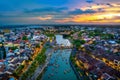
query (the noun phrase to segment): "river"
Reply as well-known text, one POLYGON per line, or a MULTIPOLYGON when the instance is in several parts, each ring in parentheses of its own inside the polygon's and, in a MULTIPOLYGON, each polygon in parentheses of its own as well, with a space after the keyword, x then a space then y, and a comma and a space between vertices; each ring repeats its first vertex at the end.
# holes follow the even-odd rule
MULTIPOLYGON (((51 58, 47 67, 43 76, 42 75, 42 80, 77 80, 77 78, 69 62, 70 55, 71 53, 71 49, 65 49, 61 50, 60 49, 56 50, 56 51, 52 53, 51 58)), ((63 35, 57 35, 56 34, 57 38, 55 38, 60 40, 60 36, 62 38, 61 36, 63 35)))

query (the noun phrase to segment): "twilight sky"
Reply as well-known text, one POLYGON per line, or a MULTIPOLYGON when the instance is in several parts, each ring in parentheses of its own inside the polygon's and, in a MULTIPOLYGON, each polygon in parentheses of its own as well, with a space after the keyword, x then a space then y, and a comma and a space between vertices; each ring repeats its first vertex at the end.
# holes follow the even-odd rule
POLYGON ((89 4, 87 1, 88 0, 1 0, 0 3, 0 24, 44 24, 63 23, 61 24, 69 23, 86 24, 120 24, 120 0, 93 0, 93 2, 89 4))

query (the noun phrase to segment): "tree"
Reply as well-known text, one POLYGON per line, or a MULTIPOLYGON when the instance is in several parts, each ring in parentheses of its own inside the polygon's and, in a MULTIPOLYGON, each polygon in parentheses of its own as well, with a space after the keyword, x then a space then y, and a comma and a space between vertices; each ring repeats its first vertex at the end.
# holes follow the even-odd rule
POLYGON ((114 35, 112 34, 108 34, 108 38, 110 39, 114 39, 114 35))
POLYGON ((1 58, 5 59, 6 57, 6 51, 4 46, 2 42, 2 46, 0 47, 1 55, 0 54, 1 58))
POLYGON ((45 34, 49 37, 55 37, 55 35, 51 33, 45 34))
POLYGON ((74 40, 73 43, 74 46, 78 49, 81 45, 85 43, 85 40, 74 40))
POLYGON ((3 56, 5 60, 6 56, 6 51, 4 47, 4 56, 3 56))
POLYGON ((36 44, 36 48, 40 48, 40 44, 36 44))
POLYGON ((114 39, 114 35, 112 34, 101 34, 102 39, 114 39))
POLYGON ((22 39, 23 40, 28 40, 27 36, 23 36, 22 39))
POLYGON ((83 32, 79 32, 78 36, 81 37, 83 32))
POLYGON ((19 47, 16 46, 14 46, 9 48, 12 50, 15 50, 19 47))

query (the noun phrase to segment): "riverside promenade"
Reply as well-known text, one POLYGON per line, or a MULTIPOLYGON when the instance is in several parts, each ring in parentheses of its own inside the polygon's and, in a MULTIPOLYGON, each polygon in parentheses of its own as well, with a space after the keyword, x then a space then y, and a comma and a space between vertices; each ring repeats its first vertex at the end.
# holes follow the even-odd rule
POLYGON ((30 76, 27 80, 36 80, 38 76, 42 73, 49 63, 49 62, 51 55, 54 51, 53 49, 47 49, 45 53, 47 57, 45 63, 42 65, 41 65, 37 68, 31 78, 30 76))

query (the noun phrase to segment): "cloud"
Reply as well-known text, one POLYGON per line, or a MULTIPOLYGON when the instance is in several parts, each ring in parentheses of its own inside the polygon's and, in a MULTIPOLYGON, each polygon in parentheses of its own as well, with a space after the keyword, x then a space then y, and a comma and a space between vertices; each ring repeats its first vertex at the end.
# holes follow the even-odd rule
POLYGON ((36 18, 42 21, 51 20, 52 18, 52 16, 50 15, 46 15, 48 16, 40 17, 42 16, 38 17, 36 18))
POLYGON ((69 11, 69 14, 75 15, 82 14, 87 14, 96 13, 96 11, 91 9, 84 10, 78 9, 73 10, 75 11, 69 11))
POLYGON ((120 15, 119 16, 115 16, 111 19, 119 19, 120 21, 120 15))
POLYGON ((98 8, 97 11, 100 12, 105 12, 104 8, 98 8))
POLYGON ((4 18, 9 17, 21 17, 22 14, 23 16, 23 12, 21 11, 7 11, 5 12, 0 12, 1 17, 6 17, 4 18))
POLYGON ((44 17, 42 16, 52 15, 56 16, 57 15, 65 15, 68 9, 67 7, 58 7, 60 8, 54 7, 44 7, 46 8, 42 8, 28 9, 24 9, 20 11, 11 11, 1 12, 0 10, 0 17, 19 17, 17 18, 22 17, 37 17, 41 16, 44 17))
POLYGON ((109 3, 106 3, 106 5, 110 7, 114 7, 115 6, 109 3))
POLYGON ((115 3, 115 0, 110 0, 113 2, 108 1, 106 2, 105 0, 99 1, 99 4, 96 4, 98 0, 94 3, 91 4, 91 9, 87 8, 89 7, 89 4, 85 3, 85 1, 81 0, 75 0, 73 1, 69 0, 67 5, 64 4, 64 1, 68 1, 66 0, 62 1, 61 3, 57 3, 58 4, 61 6, 56 5, 56 1, 57 2, 59 2, 58 0, 48 1, 41 2, 40 0, 37 3, 36 0, 30 0, 29 2, 27 1, 21 3, 21 1, 18 2, 17 0, 14 2, 11 2, 11 3, 11 5, 14 4, 12 3, 17 4, 16 7, 11 6, 12 7, 15 9, 9 9, 10 5, 6 6, 8 5, 6 3, 10 4, 9 2, 10 2, 9 0, 6 1, 3 3, 5 4, 1 3, 0 4, 4 4, 0 7, 4 9, 0 9, 0 22, 5 23, 39 23, 57 23, 55 22, 64 23, 68 23, 66 22, 73 23, 83 23, 102 22, 120 22, 120 17, 115 15, 116 14, 120 13, 120 3, 115 3), (105 1, 104 3, 102 2, 105 1), (53 3, 54 1, 54 5, 53 3), (5 9, 6 7, 7 9, 5 9), (51 4, 48 4, 49 3, 51 4))
POLYGON ((69 9, 66 7, 62 7, 58 8, 54 7, 47 7, 45 8, 38 8, 30 10, 25 10, 24 13, 31 14, 31 13, 34 14, 38 13, 39 14, 52 14, 50 15, 54 14, 57 14, 62 13, 67 10, 69 9))
POLYGON ((111 14, 105 13, 96 13, 92 15, 90 14, 82 14, 74 15, 70 15, 72 16, 64 19, 59 20, 61 19, 57 20, 56 21, 56 22, 63 23, 73 22, 74 23, 97 23, 97 22, 102 24, 103 23, 119 23, 120 21, 120 14, 118 13, 109 13, 111 14))

